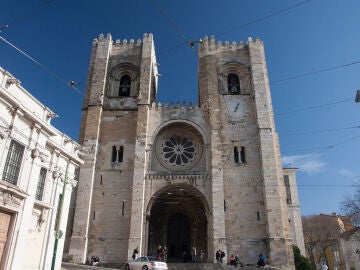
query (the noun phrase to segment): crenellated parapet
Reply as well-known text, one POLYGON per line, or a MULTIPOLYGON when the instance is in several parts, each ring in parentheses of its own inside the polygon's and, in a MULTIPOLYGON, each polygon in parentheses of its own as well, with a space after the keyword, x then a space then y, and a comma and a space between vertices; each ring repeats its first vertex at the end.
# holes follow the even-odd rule
POLYGON ((168 103, 154 102, 151 104, 151 109, 154 110, 162 111, 169 110, 187 111, 191 110, 192 111, 201 111, 201 109, 198 104, 198 103, 193 104, 192 102, 186 103, 185 101, 181 103, 178 100, 176 103, 172 102, 168 103))
POLYGON ((205 55, 214 53, 219 52, 229 51, 240 50, 246 48, 248 45, 253 44, 258 44, 263 45, 263 43, 258 37, 254 40, 250 37, 248 37, 247 44, 246 44, 242 41, 238 42, 234 41, 231 42, 227 41, 223 42, 219 40, 217 41, 215 40, 215 36, 211 34, 210 38, 207 36, 203 37, 205 38, 199 42, 199 55, 200 57, 205 55))
POLYGON ((100 34, 99 37, 94 39, 93 42, 93 46, 97 46, 100 42, 106 42, 110 41, 111 42, 113 46, 120 48, 125 48, 140 47, 143 43, 153 42, 153 34, 151 33, 144 33, 143 35, 143 39, 137 39, 136 43, 134 39, 130 39, 129 42, 126 38, 121 41, 121 39, 116 39, 113 43, 112 37, 110 33, 109 33, 105 36, 104 34, 100 34))

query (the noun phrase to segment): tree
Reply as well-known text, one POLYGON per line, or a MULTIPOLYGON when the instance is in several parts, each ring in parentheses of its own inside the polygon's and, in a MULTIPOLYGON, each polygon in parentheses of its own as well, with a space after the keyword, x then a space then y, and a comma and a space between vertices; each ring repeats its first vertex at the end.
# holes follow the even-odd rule
POLYGON ((302 255, 301 255, 300 251, 298 247, 294 245, 293 248, 294 257, 296 270, 314 270, 313 266, 309 261, 307 258, 302 255))
POLYGON ((335 244, 339 238, 342 231, 339 225, 338 221, 337 216, 327 215, 320 214, 320 215, 303 216, 302 219, 304 237, 305 247, 310 259, 312 265, 316 270, 316 265, 322 261, 328 262, 328 259, 326 253, 327 248, 335 244), (316 259, 314 255, 315 250, 318 255, 316 259))
POLYGON ((341 207, 343 212, 350 217, 354 226, 360 226, 360 182, 359 182, 355 193, 353 196, 349 197, 343 201, 341 203, 341 207))

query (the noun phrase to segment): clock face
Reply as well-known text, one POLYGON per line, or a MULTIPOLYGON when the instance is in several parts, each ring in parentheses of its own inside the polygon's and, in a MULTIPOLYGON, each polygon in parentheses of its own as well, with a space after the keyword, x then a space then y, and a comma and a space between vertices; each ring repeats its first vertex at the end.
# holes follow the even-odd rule
POLYGON ((248 108, 246 103, 243 99, 239 98, 241 96, 233 95, 226 95, 225 97, 224 95, 225 107, 226 105, 227 114, 233 119, 240 119, 244 117, 248 112, 248 108))

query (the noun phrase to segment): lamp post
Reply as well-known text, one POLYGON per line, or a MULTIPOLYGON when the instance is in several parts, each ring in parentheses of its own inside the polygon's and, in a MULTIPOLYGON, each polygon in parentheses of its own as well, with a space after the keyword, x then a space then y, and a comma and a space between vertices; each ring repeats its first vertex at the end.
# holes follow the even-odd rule
POLYGON ((62 212, 64 200, 67 181, 68 167, 69 165, 67 164, 64 178, 63 183, 63 187, 62 192, 59 203, 58 211, 58 215, 55 226, 55 240, 53 252, 52 262, 51 266, 51 270, 54 270, 55 268, 56 255, 57 251, 58 243, 59 239, 62 237, 62 233, 60 229, 60 227, 62 212))

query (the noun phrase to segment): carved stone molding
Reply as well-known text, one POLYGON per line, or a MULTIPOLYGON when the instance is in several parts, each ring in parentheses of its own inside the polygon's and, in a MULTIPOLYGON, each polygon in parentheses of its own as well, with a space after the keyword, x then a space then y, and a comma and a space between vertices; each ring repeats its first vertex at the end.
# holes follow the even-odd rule
POLYGON ((41 162, 43 162, 43 163, 48 161, 48 155, 47 155, 43 152, 38 149, 39 148, 35 148, 31 150, 31 158, 34 159, 38 157, 40 158, 41 162))
POLYGON ((9 86, 14 84, 18 86, 21 82, 17 79, 15 78, 8 78, 6 81, 6 85, 9 86))
POLYGON ((16 208, 20 207, 22 203, 22 199, 18 198, 17 197, 13 192, 2 190, 4 191, 0 191, 0 197, 1 195, 3 205, 6 206, 11 204, 11 205, 16 207, 16 208))

